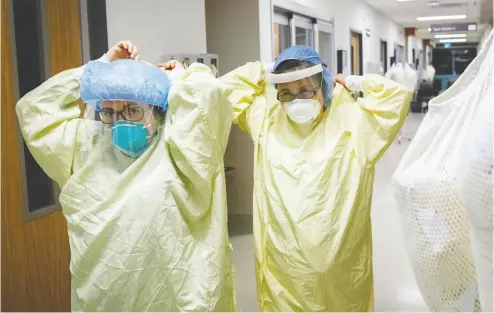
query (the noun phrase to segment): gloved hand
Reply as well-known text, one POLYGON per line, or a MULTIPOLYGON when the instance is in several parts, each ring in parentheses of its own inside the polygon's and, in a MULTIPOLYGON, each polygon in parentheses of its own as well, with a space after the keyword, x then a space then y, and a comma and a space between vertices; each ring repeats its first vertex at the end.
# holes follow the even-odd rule
POLYGON ((346 87, 346 77, 345 75, 340 73, 333 77, 334 85, 337 83, 341 84, 342 86, 346 87))
POLYGON ((159 68, 164 71, 172 71, 177 70, 179 71, 184 69, 184 67, 179 61, 175 60, 171 60, 165 63, 161 63, 157 65, 158 67, 159 68))
POLYGON ((338 83, 340 84, 349 90, 354 91, 362 91, 363 87, 363 77, 361 76, 355 75, 351 75, 347 76, 343 74, 338 74, 333 78, 334 84, 338 83))
POLYGON ((163 64, 163 63, 158 64, 157 66, 168 75, 168 77, 172 82, 177 78, 182 75, 184 71, 184 67, 179 61, 175 60, 171 60, 167 62, 163 64))
POLYGON ((119 42, 111 48, 109 50, 105 55, 108 61, 110 62, 121 59, 130 59, 139 60, 140 58, 138 50, 138 48, 131 43, 131 42, 127 40, 128 41, 121 41, 119 42))

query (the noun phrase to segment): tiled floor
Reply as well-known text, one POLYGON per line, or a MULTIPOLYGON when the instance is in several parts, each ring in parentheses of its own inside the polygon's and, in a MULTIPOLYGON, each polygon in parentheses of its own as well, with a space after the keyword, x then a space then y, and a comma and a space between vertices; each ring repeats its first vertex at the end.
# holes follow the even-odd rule
MULTIPOLYGON (((399 217, 392 191, 389 185, 390 179, 409 143, 406 139, 402 144, 395 143, 391 146, 377 166, 376 171, 372 209, 373 238, 374 248, 374 275, 375 311, 395 311, 424 312, 429 310, 425 304, 415 282, 404 244, 399 217)), ((256 293, 252 225, 250 216, 230 216, 229 226, 234 252, 233 256, 236 269, 238 311, 251 312, 259 310, 256 293)), ((402 130, 403 135, 413 136, 417 129, 423 117, 421 114, 410 114, 405 125, 402 130)))

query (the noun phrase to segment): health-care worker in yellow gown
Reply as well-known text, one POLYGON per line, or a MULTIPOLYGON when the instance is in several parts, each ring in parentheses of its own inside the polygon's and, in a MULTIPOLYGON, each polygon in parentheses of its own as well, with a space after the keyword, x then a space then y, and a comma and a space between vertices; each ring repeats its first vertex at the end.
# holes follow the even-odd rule
POLYGON ((261 311, 373 311, 373 287, 371 225, 370 213, 375 165, 392 142, 405 120, 411 95, 403 86, 377 75, 336 77, 334 87, 332 77, 317 52, 307 46, 297 46, 286 49, 277 59, 272 73, 260 62, 246 64, 219 79, 234 89, 230 97, 233 106, 235 123, 251 136, 255 146, 254 159, 254 232, 258 298, 261 311), (363 92, 364 96, 356 101, 349 95, 349 90, 363 92))
MULTIPOLYGON (((103 60, 91 62, 85 66, 60 73, 23 97, 17 104, 17 114, 26 143, 40 166, 61 188, 60 202, 67 221, 71 254, 70 270, 72 275, 72 311, 156 311, 163 312, 186 311, 234 311, 233 279, 230 264, 223 157, 231 125, 231 107, 226 100, 227 91, 205 65, 193 64, 170 82, 163 70, 136 59, 137 52, 130 42, 121 42, 107 53, 103 60), (82 100, 97 111, 101 121, 80 118, 78 100, 82 95, 82 100)), ((177 68, 175 64, 169 64, 168 69, 177 68)))

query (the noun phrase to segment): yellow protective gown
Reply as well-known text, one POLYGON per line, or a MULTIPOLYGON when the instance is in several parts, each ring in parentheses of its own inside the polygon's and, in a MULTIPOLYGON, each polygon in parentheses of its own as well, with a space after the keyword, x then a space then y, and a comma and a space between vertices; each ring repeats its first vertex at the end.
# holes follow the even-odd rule
POLYGON ((254 159, 254 232, 258 298, 261 311, 373 311, 372 245, 370 211, 374 177, 374 166, 392 142, 405 120, 411 95, 403 86, 382 77, 373 75, 366 76, 363 83, 364 99, 354 100, 343 86, 337 85, 333 93, 332 100, 322 119, 313 129, 305 130, 291 122, 276 98, 276 91, 272 85, 264 80, 265 72, 262 63, 249 63, 219 78, 234 90, 230 97, 234 110, 234 122, 252 137, 255 146, 254 159))
POLYGON ((44 171, 62 187, 60 201, 68 226, 71 255, 70 269, 72 276, 72 311, 234 311, 233 275, 231 270, 227 229, 227 211, 223 157, 231 125, 231 108, 225 96, 228 92, 206 66, 196 64, 187 69, 182 77, 175 81, 170 91, 167 115, 158 132, 157 139, 140 158, 134 159, 126 156, 112 146, 110 132, 104 131, 102 122, 78 118, 81 112, 76 101, 79 97, 79 83, 84 67, 66 71, 57 75, 23 97, 17 104, 17 112, 23 135, 31 152, 44 171))

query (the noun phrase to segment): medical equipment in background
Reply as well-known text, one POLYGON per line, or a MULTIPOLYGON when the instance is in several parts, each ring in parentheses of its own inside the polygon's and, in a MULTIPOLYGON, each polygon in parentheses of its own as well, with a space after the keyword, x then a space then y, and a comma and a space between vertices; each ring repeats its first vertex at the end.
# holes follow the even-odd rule
POLYGON ((422 73, 421 79, 432 83, 433 82, 436 70, 435 69, 430 63, 422 73))
POLYGON ((431 81, 422 80, 419 85, 417 92, 416 101, 411 104, 411 112, 421 112, 426 113, 428 110, 428 102, 434 98, 437 94, 436 90, 435 90, 431 81))
POLYGON ((393 177, 394 192, 398 205, 407 248, 417 283, 427 305, 434 311, 461 312, 492 311, 492 235, 492 78, 494 62, 494 51, 492 33, 488 44, 470 64, 454 85, 429 103, 429 111, 420 126, 411 145, 403 157, 393 177))
POLYGON ((409 90, 414 92, 416 88, 417 84, 418 76, 417 78, 417 73, 410 65, 406 63, 399 62, 393 64, 385 75, 388 78, 405 86, 409 90))
POLYGON ((441 47, 435 47, 433 50, 433 65, 436 70, 435 81, 438 91, 443 91, 449 88, 463 72, 477 54, 477 46, 467 45, 463 47, 454 47, 449 48, 441 47))
POLYGON ((185 69, 191 65, 191 64, 196 62, 204 64, 211 68, 212 72, 216 77, 220 77, 219 68, 219 59, 218 55, 214 54, 201 54, 185 53, 181 53, 171 54, 167 53, 160 56, 155 63, 165 63, 171 60, 176 60, 182 63, 185 69))
POLYGON ((368 62, 367 64, 366 73, 369 74, 374 74, 382 76, 384 76, 384 66, 382 62, 375 63, 371 62, 368 62))
POLYGON ((418 112, 422 112, 424 113, 428 111, 428 102, 436 96, 437 96, 438 92, 434 87, 433 83, 435 72, 435 70, 433 66, 429 64, 424 69, 420 68, 418 72, 419 82, 417 90, 416 101, 411 103, 411 111, 416 113, 418 112))

